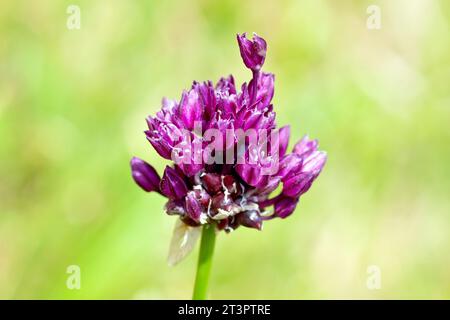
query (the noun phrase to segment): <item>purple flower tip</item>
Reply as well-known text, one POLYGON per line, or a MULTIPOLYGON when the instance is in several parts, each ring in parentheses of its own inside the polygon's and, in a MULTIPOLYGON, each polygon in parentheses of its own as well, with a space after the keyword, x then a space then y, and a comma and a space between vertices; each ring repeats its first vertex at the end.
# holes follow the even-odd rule
POLYGON ((132 172, 132 176, 135 182, 144 190, 148 192, 155 191, 159 191, 160 178, 158 174, 154 168, 150 165, 144 161, 136 157, 133 157, 130 162, 132 172))
POLYGON ((241 56, 246 67, 254 71, 260 70, 264 63, 266 55, 267 47, 266 41, 255 33, 254 34, 252 40, 247 39, 245 32, 241 35, 237 34, 237 40, 239 45, 240 51, 241 56))

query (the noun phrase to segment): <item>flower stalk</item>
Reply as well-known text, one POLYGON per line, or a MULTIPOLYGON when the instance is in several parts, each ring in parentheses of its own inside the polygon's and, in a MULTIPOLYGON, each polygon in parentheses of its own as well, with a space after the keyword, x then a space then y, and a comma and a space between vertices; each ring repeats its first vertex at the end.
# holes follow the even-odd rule
POLYGON ((207 298, 209 277, 211 268, 216 236, 215 230, 215 226, 206 224, 202 228, 202 232, 200 248, 196 275, 193 294, 193 300, 206 300, 207 298))

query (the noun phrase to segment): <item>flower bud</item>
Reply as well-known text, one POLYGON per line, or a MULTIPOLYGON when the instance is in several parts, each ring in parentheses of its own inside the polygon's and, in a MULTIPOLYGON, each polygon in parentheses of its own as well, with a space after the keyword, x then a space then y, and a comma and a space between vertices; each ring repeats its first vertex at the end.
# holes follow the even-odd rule
POLYGON ((130 162, 132 172, 132 176, 135 182, 144 190, 148 192, 155 191, 159 191, 160 178, 155 169, 150 165, 144 161, 136 157, 133 157, 130 162))
POLYGON ((237 221, 239 224, 249 228, 254 228, 260 230, 262 229, 262 220, 260 216, 256 210, 250 210, 242 213, 236 216, 237 221))
POLYGON ((188 189, 185 183, 183 178, 179 172, 172 167, 166 166, 163 177, 161 180, 160 187, 162 193, 166 196, 171 199, 180 199, 186 195, 188 191, 188 189))
POLYGON ((200 222, 201 215, 203 210, 203 208, 197 199, 195 193, 195 191, 191 191, 189 192, 188 192, 185 198, 185 204, 187 213, 189 217, 193 220, 197 222, 200 222))
POLYGON ((274 207, 274 211, 275 209, 274 215, 283 219, 287 217, 292 214, 296 207, 299 200, 300 199, 296 198, 283 197, 281 198, 275 202, 274 207))
POLYGON ((298 173, 298 174, 291 176, 284 182, 282 194, 295 198, 298 197, 304 193, 309 190, 315 178, 311 173, 303 172, 298 173))
POLYGON ((185 214, 185 209, 182 200, 170 200, 166 203, 165 208, 165 212, 169 215, 179 215, 181 216, 185 214))
POLYGON ((252 40, 246 39, 246 32, 241 35, 237 34, 237 40, 239 45, 240 51, 241 56, 246 67, 254 71, 260 70, 265 61, 267 46, 266 41, 262 38, 258 36, 254 33, 252 40))

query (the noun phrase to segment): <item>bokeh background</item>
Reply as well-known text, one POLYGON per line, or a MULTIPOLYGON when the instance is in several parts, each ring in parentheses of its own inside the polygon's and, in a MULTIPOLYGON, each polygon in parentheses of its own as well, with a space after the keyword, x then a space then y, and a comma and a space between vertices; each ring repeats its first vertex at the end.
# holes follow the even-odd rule
POLYGON ((161 173, 166 163, 159 158, 144 137, 145 117, 158 111, 163 96, 179 99, 182 90, 189 87, 192 80, 217 79, 232 72, 238 84, 251 78, 241 61, 235 38, 236 32, 258 32, 269 44, 265 70, 276 74, 275 105, 280 125, 290 124, 294 141, 307 134, 320 140, 321 148, 329 152, 329 160, 321 176, 290 218, 266 223, 263 233, 245 228, 218 238, 211 282, 211 298, 304 299, 365 298, 369 299, 450 298, 450 66, 449 1, 426 0, 366 1, 283 0, 279 1, 130 1, 126 0, 20 1, 0 1, 0 298, 81 299, 90 298, 159 299, 191 297, 198 249, 176 267, 168 268, 166 258, 175 218, 163 214, 164 199, 156 194, 146 194, 133 184, 128 163, 133 154, 151 162, 161 173), (73 3, 81 8, 81 30, 68 30, 66 8, 73 3), (381 8, 381 30, 368 30, 366 8, 373 3, 381 8), (69 290, 66 286, 68 265, 81 267, 81 290, 69 290), (375 265, 381 269, 381 289, 367 289, 368 266, 375 265))

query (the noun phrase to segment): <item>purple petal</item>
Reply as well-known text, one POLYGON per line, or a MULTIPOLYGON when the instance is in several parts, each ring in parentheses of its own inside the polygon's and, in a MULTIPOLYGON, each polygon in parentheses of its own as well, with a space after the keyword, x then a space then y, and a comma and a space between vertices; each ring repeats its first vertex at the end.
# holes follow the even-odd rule
POLYGON ((294 153, 293 153, 283 156, 283 157, 280 162, 279 170, 277 174, 282 180, 284 180, 288 177, 291 172, 299 172, 302 168, 303 158, 294 153))
POLYGON ((262 113, 258 112, 253 112, 249 110, 249 111, 245 116, 244 120, 243 121, 244 127, 243 125, 243 130, 254 129, 258 128, 260 127, 264 117, 262 113))
POLYGON ((236 171, 243 180, 248 184, 252 186, 257 186, 260 180, 262 179, 261 170, 258 166, 254 165, 244 164, 237 164, 236 167, 236 171))
POLYGON ((168 166, 167 165, 160 183, 160 188, 162 193, 166 196, 171 199, 181 199, 187 194, 188 190, 183 178, 179 172, 171 167, 168 166))
POLYGON ((231 74, 229 77, 225 78, 222 77, 218 82, 216 86, 216 90, 223 92, 227 92, 229 94, 236 94, 236 90, 233 76, 231 74))
POLYGON ((258 129, 261 129, 270 130, 275 128, 275 112, 273 112, 273 105, 268 105, 262 110, 261 111, 263 115, 263 116, 262 120, 258 123, 258 129))
POLYGON ((136 157, 133 157, 130 162, 132 172, 132 176, 135 182, 144 190, 148 192, 155 191, 159 191, 160 177, 156 171, 151 165, 144 161, 136 157))
POLYGON ((274 206, 274 211, 275 209, 274 215, 283 219, 287 217, 292 214, 296 207, 298 202, 298 198, 281 197, 278 201, 277 200, 274 206))
POLYGON ((193 87, 198 93, 201 100, 203 106, 204 114, 202 115, 203 119, 210 120, 212 119, 216 110, 216 100, 214 88, 211 81, 206 81, 208 82, 200 83, 194 82, 193 87))
POLYGON ((162 100, 162 106, 161 110, 157 113, 157 118, 164 121, 171 121, 174 114, 174 110, 178 107, 176 101, 169 99, 164 97, 162 100))
POLYGON ((262 195, 267 195, 276 190, 280 182, 280 178, 276 176, 277 177, 274 177, 264 176, 268 178, 267 179, 264 185, 261 184, 261 182, 259 182, 259 194, 262 195))
POLYGON ((194 135, 189 131, 184 130, 185 135, 181 139, 178 144, 173 147, 172 152, 172 159, 186 176, 190 177, 195 175, 197 173, 203 168, 202 153, 202 140, 194 135), (194 139, 192 142, 192 138, 194 139))
POLYGON ((303 159, 303 163, 300 172, 297 167, 291 170, 287 176, 283 180, 283 189, 282 193, 291 197, 298 197, 307 192, 316 178, 317 178, 326 162, 327 157, 325 152, 313 151, 307 158, 303 159))
POLYGON ((191 191, 187 193, 185 200, 185 205, 188 216, 193 220, 199 223, 203 208, 197 199, 195 193, 195 191, 191 191))
POLYGON ((165 210, 168 215, 184 215, 186 211, 182 200, 173 200, 169 199, 165 206, 165 210))
POLYGON ((279 154, 280 158, 284 156, 286 152, 288 146, 290 134, 290 126, 285 126, 280 129, 279 130, 279 154))
POLYGON ((222 181, 221 176, 215 173, 206 173, 201 179, 203 185, 206 190, 212 195, 222 190, 222 181))
POLYGON ((161 156, 166 159, 171 159, 171 153, 173 147, 182 136, 182 133, 178 127, 174 124, 170 122, 164 122, 157 118, 149 117, 146 119, 149 129, 150 130, 145 131, 146 136, 149 141, 158 153, 161 156))
POLYGON ((215 216, 220 213, 218 209, 223 210, 229 212, 232 210, 235 205, 232 200, 231 197, 227 196, 223 193, 218 193, 211 198, 210 214, 214 216, 215 216))
POLYGON ((260 109, 270 104, 272 99, 274 95, 274 81, 275 79, 273 74, 267 73, 262 72, 259 77, 258 80, 257 92, 257 96, 256 100, 259 101, 259 105, 258 103, 260 109))
POLYGON ((318 141, 316 140, 310 140, 308 136, 306 135, 293 147, 293 152, 301 156, 305 157, 312 153, 312 152, 317 150, 318 145, 318 141))
POLYGON ((236 217, 238 224, 242 225, 249 228, 252 228, 260 230, 262 229, 262 219, 256 210, 250 210, 242 213, 236 216, 236 217))
POLYGON ((188 92, 183 92, 179 108, 179 116, 183 122, 186 129, 190 130, 194 129, 195 122, 201 120, 203 110, 198 92, 195 90, 191 90, 188 92))
POLYGON ((171 159, 171 147, 167 142, 167 141, 160 137, 156 135, 152 134, 151 135, 149 131, 145 131, 146 137, 147 135, 147 140, 151 143, 153 147, 157 152, 160 156, 166 159, 171 159))
POLYGON ((282 193, 287 196, 296 198, 308 191, 312 184, 315 178, 314 174, 302 172, 296 175, 288 177, 287 181, 284 181, 282 193))
POLYGON ((201 164, 196 164, 192 163, 190 164, 179 164, 180 167, 183 172, 186 176, 191 177, 193 176, 202 170, 204 166, 201 164))
POLYGON ((308 156, 308 157, 304 159, 304 163, 303 165, 302 172, 308 172, 316 176, 320 173, 324 166, 327 160, 327 156, 326 152, 320 151, 316 151, 312 153, 308 156))

